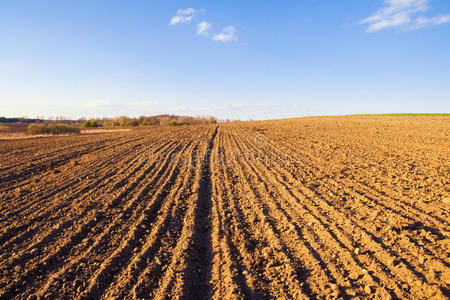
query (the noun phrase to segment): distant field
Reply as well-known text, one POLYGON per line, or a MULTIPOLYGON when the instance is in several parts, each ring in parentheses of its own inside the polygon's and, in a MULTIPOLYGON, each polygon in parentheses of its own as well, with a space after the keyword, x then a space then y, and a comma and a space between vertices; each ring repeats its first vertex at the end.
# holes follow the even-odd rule
POLYGON ((20 122, 16 123, 0 123, 0 135, 3 134, 17 134, 21 133, 25 134, 27 132, 27 128, 29 124, 30 123, 23 123, 20 122))
POLYGON ((346 115, 349 116, 419 116, 417 117, 424 116, 450 116, 450 113, 385 113, 383 114, 360 114, 346 115))
POLYGON ((331 299, 444 299, 449 296, 450 280, 450 123, 447 118, 402 116, 389 118, 377 116, 327 117, 254 122, 242 122, 207 125, 140 127, 125 131, 72 136, 0 141, 0 299, 51 299, 55 298, 80 299, 331 299))
MULTIPOLYGON (((0 123, 0 140, 28 139, 40 138, 45 137, 52 137, 52 135, 41 134, 35 135, 29 135, 27 131, 28 126, 34 123, 22 123, 18 122, 16 123, 0 123)), ((118 127, 119 126, 107 127, 85 128, 80 125, 81 124, 71 125, 81 129, 81 134, 96 134, 104 132, 121 131, 130 131, 131 127, 124 126, 118 127)))

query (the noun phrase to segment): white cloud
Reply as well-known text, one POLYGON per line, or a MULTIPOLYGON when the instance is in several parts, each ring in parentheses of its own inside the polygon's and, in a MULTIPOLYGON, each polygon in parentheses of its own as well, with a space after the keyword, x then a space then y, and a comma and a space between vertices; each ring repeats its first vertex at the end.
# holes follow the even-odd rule
POLYGON ((178 9, 175 16, 172 17, 169 24, 172 25, 189 22, 190 21, 195 17, 195 15, 201 12, 203 12, 203 9, 199 10, 198 10, 191 8, 188 8, 184 9, 178 9))
MULTIPOLYGON (((185 9, 178 9, 175 16, 172 17, 169 24, 172 25, 190 22, 197 14, 205 12, 203 8, 198 10, 193 8, 187 8, 185 9)), ((220 41, 224 42, 233 41, 237 40, 237 32, 235 26, 228 26, 224 28, 223 27, 222 31, 213 35, 212 39, 216 41, 220 41)), ((212 25, 210 22, 203 21, 199 23, 198 22, 197 27, 196 34, 201 35, 209 36, 212 25)))
POLYGON ((416 29, 417 29, 430 25, 438 25, 450 22, 450 14, 446 15, 441 15, 430 18, 422 17, 417 18, 416 20, 409 25, 407 29, 411 30, 416 29))
POLYGON ((175 17, 172 17, 170 21, 170 25, 176 25, 174 24, 184 23, 192 20, 192 17, 177 16, 173 16, 175 17))
POLYGON ((225 42, 237 40, 236 31, 235 27, 233 26, 227 26, 229 27, 225 27, 220 33, 216 34, 213 36, 213 40, 225 42))
POLYGON ((177 15, 191 15, 197 12, 198 11, 192 8, 188 8, 186 9, 178 9, 177 11, 177 15))
POLYGON ((366 32, 373 32, 389 28, 399 28, 409 30, 421 28, 430 25, 437 25, 450 22, 450 15, 435 16, 430 18, 422 17, 416 17, 417 14, 428 10, 429 8, 428 4, 429 0, 384 0, 384 7, 375 12, 374 14, 367 18, 359 22, 362 24, 369 24, 366 32))
POLYGON ((211 28, 211 24, 207 22, 202 22, 198 24, 197 25, 197 31, 196 33, 200 35, 208 35, 209 33, 209 29, 211 28))

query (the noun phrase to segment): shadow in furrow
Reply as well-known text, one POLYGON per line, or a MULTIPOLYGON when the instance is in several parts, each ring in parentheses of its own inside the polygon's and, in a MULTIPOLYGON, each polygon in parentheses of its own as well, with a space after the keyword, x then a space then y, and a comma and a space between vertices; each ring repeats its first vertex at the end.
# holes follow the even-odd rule
POLYGON ((212 196, 212 191, 211 170, 210 166, 211 162, 211 155, 218 127, 216 127, 214 132, 211 137, 203 162, 198 192, 198 206, 195 214, 194 227, 194 232, 192 238, 192 243, 188 253, 187 266, 185 273, 185 283, 183 287, 183 297, 187 299, 207 299, 211 298, 212 288, 210 283, 212 266, 212 240, 211 236, 212 224, 211 220, 212 196))

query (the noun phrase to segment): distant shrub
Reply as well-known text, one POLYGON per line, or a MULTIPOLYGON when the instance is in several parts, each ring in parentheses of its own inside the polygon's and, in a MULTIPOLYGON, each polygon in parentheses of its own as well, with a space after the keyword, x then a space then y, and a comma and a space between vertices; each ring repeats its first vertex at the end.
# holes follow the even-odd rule
POLYGON ((28 127, 28 133, 32 135, 41 134, 49 134, 47 126, 44 124, 39 124, 33 123, 35 124, 30 124, 28 127))
POLYGON ((48 129, 51 134, 56 134, 56 135, 60 134, 73 133, 80 133, 80 129, 75 127, 69 126, 65 124, 57 123, 59 124, 48 124, 48 129))
POLYGON ((119 125, 122 126, 129 126, 127 125, 130 120, 131 119, 125 116, 120 116, 118 119, 119 125))
POLYGON ((68 134, 80 133, 80 129, 75 127, 69 126, 65 124, 57 123, 59 124, 39 124, 33 123, 35 124, 30 124, 28 127, 28 133, 32 135, 43 134, 51 134, 55 135, 64 134, 70 133, 68 134))
POLYGON ((177 126, 190 125, 190 123, 186 122, 179 122, 175 121, 171 121, 167 124, 170 126, 177 126))
POLYGON ((98 127, 99 125, 96 120, 92 119, 93 120, 83 122, 83 127, 87 128, 90 127, 98 127))
MULTIPOLYGON (((107 127, 114 126, 128 126, 151 125, 160 125, 179 126, 183 125, 206 124, 210 124, 217 123, 217 120, 213 117, 204 117, 200 116, 194 117, 189 116, 167 115, 158 115, 154 116, 141 116, 137 118, 131 118, 124 116, 113 118, 104 118, 99 126, 103 126, 107 127)), ((92 127, 90 123, 88 126, 86 122, 86 126, 92 127)), ((80 121, 86 121, 84 119, 80 121)))
POLYGON ((118 121, 110 120, 104 120, 102 124, 105 127, 120 126, 120 123, 118 121))
POLYGON ((125 125, 128 126, 139 126, 139 122, 136 120, 128 120, 125 125))

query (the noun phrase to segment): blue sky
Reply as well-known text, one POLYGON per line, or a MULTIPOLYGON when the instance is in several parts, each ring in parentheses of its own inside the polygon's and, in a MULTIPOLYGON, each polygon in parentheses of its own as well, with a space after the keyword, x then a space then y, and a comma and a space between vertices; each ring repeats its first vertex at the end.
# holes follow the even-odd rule
POLYGON ((109 1, 46 1, 28 1, 4 0, 0 3, 0 116, 40 116, 93 117, 126 115, 131 116, 161 114, 213 115, 220 118, 241 119, 263 119, 315 115, 393 112, 450 112, 450 2, 446 0, 370 0, 222 1, 109 1))

